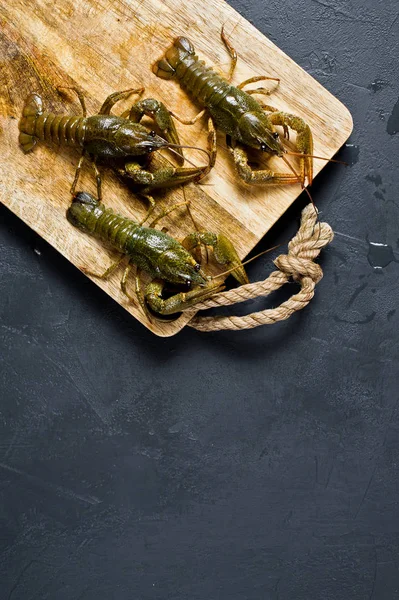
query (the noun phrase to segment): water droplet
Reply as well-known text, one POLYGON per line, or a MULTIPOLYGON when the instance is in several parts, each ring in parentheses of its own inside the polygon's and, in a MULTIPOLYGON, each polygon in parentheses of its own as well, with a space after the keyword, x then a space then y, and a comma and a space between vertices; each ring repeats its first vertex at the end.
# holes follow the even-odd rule
POLYGON ((393 108, 392 112, 388 120, 387 127, 387 131, 389 135, 395 135, 399 130, 399 98, 398 100, 393 108))
POLYGON ((378 200, 383 200, 381 201, 385 200, 385 199, 384 195, 380 192, 375 190, 374 195, 378 200))
POLYGON ((376 175, 372 174, 370 174, 365 177, 368 181, 369 181, 373 183, 378 187, 382 184, 382 180, 381 175, 377 174, 376 175))
POLYGON ((368 260, 371 266, 375 269, 381 269, 387 266, 392 262, 398 262, 395 258, 392 247, 387 244, 373 242, 369 242, 368 260))
POLYGON ((352 166, 358 162, 359 158, 360 149, 358 145, 350 144, 345 144, 342 159, 350 165, 348 166, 352 166))
POLYGON ((168 429, 168 432, 172 434, 175 434, 180 432, 184 425, 184 424, 180 422, 175 424, 168 429))
POLYGON ((370 85, 369 83, 368 89, 372 91, 374 93, 379 91, 388 85, 387 82, 384 81, 379 79, 375 79, 370 85))
POLYGON ((41 251, 39 249, 35 248, 34 247, 34 252, 39 256, 41 256, 41 251))

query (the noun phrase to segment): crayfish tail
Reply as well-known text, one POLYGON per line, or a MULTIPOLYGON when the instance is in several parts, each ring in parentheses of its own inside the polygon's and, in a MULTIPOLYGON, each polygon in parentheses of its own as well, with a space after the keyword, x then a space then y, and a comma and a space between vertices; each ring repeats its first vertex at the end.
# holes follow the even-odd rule
POLYGON ((25 153, 29 152, 36 144, 38 140, 34 134, 35 132, 36 119, 43 113, 43 105, 41 97, 38 94, 34 93, 27 97, 19 124, 20 135, 19 133, 19 143, 25 153))
POLYGON ((177 37, 172 44, 166 51, 164 56, 153 65, 152 70, 154 74, 163 79, 171 79, 176 75, 176 70, 183 59, 190 55, 194 55, 195 51, 191 42, 186 37, 177 37))

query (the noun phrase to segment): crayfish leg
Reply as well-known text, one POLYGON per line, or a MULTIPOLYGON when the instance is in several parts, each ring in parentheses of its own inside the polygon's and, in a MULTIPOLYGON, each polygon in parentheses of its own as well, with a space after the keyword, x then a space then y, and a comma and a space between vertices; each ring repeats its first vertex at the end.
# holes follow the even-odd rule
POLYGON ((125 164, 123 169, 118 169, 118 174, 123 177, 127 177, 131 180, 132 184, 138 186, 138 190, 142 195, 150 194, 153 190, 162 189, 199 181, 208 173, 211 167, 207 165, 203 167, 175 167, 171 166, 158 168, 151 172, 143 168, 137 163, 130 162, 125 164))
POLYGON ((214 256, 216 261, 219 265, 225 266, 230 270, 233 277, 241 284, 249 283, 247 275, 243 265, 233 244, 224 234, 217 234, 210 232, 194 232, 185 237, 182 244, 194 257, 200 263, 200 256, 201 244, 212 247, 214 256))
MULTIPOLYGON (((261 76, 255 76, 245 80, 238 85, 237 86, 238 89, 243 89, 247 85, 261 81, 276 81, 277 83, 276 88, 279 84, 281 79, 277 78, 268 76, 259 75, 261 76)), ((252 94, 257 93, 268 95, 272 94, 272 91, 264 88, 258 88, 251 90, 246 90, 246 93, 252 94)))
POLYGON ((57 86, 57 91, 64 95, 60 90, 70 90, 76 93, 82 109, 82 116, 85 117, 87 116, 87 112, 84 95, 83 93, 78 87, 74 86, 57 86))
MULTIPOLYGON (((152 118, 166 140, 172 144, 179 146, 180 144, 180 140, 172 117, 170 113, 163 103, 153 98, 146 98, 135 103, 131 108, 128 117, 131 120, 136 123, 140 122, 144 115, 152 118)), ((176 147, 175 150, 180 156, 179 164, 184 164, 184 158, 183 149, 176 147)))
POLYGON ((186 119, 182 117, 171 111, 170 113, 172 117, 173 117, 177 120, 182 124, 187 125, 192 125, 196 123, 199 119, 203 117, 206 112, 206 109, 203 109, 192 118, 190 119, 186 119))
POLYGON ((221 31, 221 38, 231 58, 231 63, 228 74, 226 78, 229 83, 231 82, 233 77, 237 62, 237 52, 228 39, 224 32, 224 24, 221 31))
POLYGON ((309 126, 302 118, 292 114, 283 112, 272 112, 268 117, 273 124, 285 127, 289 127, 297 132, 296 145, 299 152, 303 154, 300 158, 300 171, 302 182, 307 178, 308 184, 311 185, 313 178, 313 160, 311 156, 307 156, 313 154, 313 138, 311 130, 309 126))
POLYGON ((103 280, 107 280, 117 268, 125 258, 127 256, 123 254, 123 255, 119 256, 118 259, 107 268, 106 271, 101 274, 96 273, 91 271, 85 267, 80 267, 80 270, 88 276, 103 280))
POLYGON ((146 287, 145 294, 145 299, 152 311, 164 315, 169 315, 183 311, 193 307, 198 303, 207 299, 224 289, 223 285, 211 283, 204 287, 198 287, 186 292, 181 292, 166 299, 162 299, 162 294, 165 283, 163 280, 154 280, 146 287))
POLYGON ((123 91, 115 92, 109 95, 103 103, 100 109, 98 114, 103 115, 109 115, 113 107, 117 102, 126 98, 134 94, 138 94, 139 96, 143 94, 145 90, 143 87, 135 89, 133 88, 123 91))
POLYGON ((302 183, 303 179, 300 174, 296 175, 293 173, 275 172, 270 169, 264 169, 254 170, 248 163, 248 157, 246 151, 241 147, 237 146, 234 148, 229 148, 233 156, 236 169, 238 175, 245 183, 255 185, 257 184, 262 185, 270 184, 268 185, 293 184, 302 183))

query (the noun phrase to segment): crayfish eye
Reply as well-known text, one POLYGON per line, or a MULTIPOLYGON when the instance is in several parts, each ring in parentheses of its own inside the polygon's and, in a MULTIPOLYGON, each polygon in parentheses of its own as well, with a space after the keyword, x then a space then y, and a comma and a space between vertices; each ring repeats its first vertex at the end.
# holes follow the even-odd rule
POLYGON ((278 132, 274 132, 273 134, 273 138, 277 140, 278 138, 279 140, 279 134, 278 132))
POLYGON ((196 272, 200 271, 200 264, 197 263, 194 267, 194 269, 196 272))
POLYGON ((264 152, 267 151, 267 146, 266 144, 262 142, 260 145, 261 152, 262 151, 264 152))
POLYGON ((151 137, 155 137, 156 136, 156 132, 153 130, 152 131, 151 130, 149 134, 151 137))

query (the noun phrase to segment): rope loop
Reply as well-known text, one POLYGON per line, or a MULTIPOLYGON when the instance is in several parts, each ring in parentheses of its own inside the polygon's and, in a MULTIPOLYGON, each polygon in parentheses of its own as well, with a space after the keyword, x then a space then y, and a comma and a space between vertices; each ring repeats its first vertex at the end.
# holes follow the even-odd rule
POLYGON ((187 325, 201 331, 236 330, 248 329, 267 324, 271 324, 288 318, 295 312, 307 306, 313 297, 316 284, 323 278, 322 268, 314 261, 320 253, 321 249, 330 243, 334 236, 332 229, 327 223, 317 222, 317 213, 313 205, 309 204, 302 211, 300 228, 288 245, 288 254, 282 254, 275 259, 274 263, 278 270, 271 273, 268 278, 263 281, 243 285, 238 288, 222 292, 195 306, 196 311, 215 307, 232 305, 250 299, 267 296, 292 279, 300 284, 301 288, 299 292, 276 308, 265 310, 241 317, 237 316, 224 316, 204 317, 196 314, 187 325))

